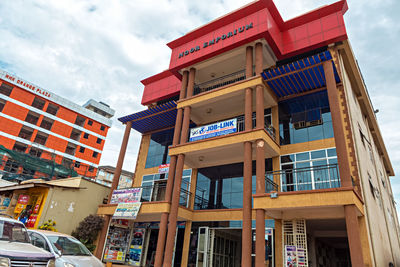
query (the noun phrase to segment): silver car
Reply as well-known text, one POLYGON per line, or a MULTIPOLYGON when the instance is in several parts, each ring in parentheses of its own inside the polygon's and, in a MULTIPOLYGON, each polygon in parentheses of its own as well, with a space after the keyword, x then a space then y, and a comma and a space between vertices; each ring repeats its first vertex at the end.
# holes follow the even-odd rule
POLYGON ((31 239, 31 243, 36 246, 46 250, 50 252, 56 257, 55 267, 102 267, 104 266, 101 261, 91 254, 89 250, 79 241, 72 236, 56 232, 39 230, 28 230, 29 235, 31 239))

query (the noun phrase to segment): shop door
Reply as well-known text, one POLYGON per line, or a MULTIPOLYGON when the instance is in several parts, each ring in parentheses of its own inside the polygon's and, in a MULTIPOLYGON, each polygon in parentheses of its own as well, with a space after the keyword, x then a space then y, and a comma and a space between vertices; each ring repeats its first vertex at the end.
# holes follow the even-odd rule
POLYGON ((196 267, 207 267, 210 265, 208 265, 210 254, 210 231, 209 227, 199 227, 198 238, 197 252, 196 267))

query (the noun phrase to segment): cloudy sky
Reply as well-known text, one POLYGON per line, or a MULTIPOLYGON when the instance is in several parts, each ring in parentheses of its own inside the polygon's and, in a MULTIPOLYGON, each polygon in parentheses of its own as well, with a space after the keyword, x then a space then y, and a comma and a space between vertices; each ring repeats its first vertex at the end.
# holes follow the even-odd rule
MULTIPOLYGON (((167 68, 169 64, 170 50, 165 44, 179 37, 189 31, 250 2, 237 0, 202 1, 184 0, 153 0, 149 1, 129 0, 60 0, 54 1, 34 0, 0 0, 0 68, 8 71, 79 104, 84 104, 90 97, 107 103, 117 111, 105 145, 101 164, 115 165, 123 132, 123 128, 116 118, 144 109, 140 104, 143 87, 140 81, 167 68)), ((349 9, 345 16, 348 35, 365 78, 374 107, 380 110, 377 116, 396 173, 400 172, 400 125, 397 112, 400 112, 400 74, 397 65, 400 55, 397 45, 400 41, 400 20, 398 16, 400 1, 392 0, 367 1, 363 0, 348 0, 349 9)), ((285 21, 322 5, 334 2, 334 0, 274 0, 285 21)), ((131 137, 123 169, 134 171, 140 136, 134 132, 131 137)), ((400 203, 400 175, 391 179, 396 200, 400 203)))

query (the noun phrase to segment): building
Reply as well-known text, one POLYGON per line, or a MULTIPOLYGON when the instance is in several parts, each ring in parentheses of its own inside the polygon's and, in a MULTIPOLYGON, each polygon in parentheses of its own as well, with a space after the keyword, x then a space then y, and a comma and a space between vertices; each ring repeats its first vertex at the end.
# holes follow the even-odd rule
POLYGON ((24 175, 29 178, 34 177, 63 177, 80 175, 88 177, 95 178, 108 130, 111 125, 111 118, 115 112, 107 104, 91 100, 81 106, 5 71, 0 70, 0 144, 6 149, 14 151, 5 156, 6 152, 3 151, 0 169, 3 173, 24 175), (68 174, 66 170, 58 172, 63 166, 76 171, 68 174), (28 164, 27 156, 33 164, 28 164), (57 167, 50 167, 52 164, 57 167))
POLYGON ((141 205, 135 220, 117 221, 111 218, 121 202, 99 206, 98 214, 103 214, 109 223, 103 229, 96 254, 106 261, 141 266, 245 266, 400 266, 399 224, 389 178, 394 172, 363 79, 346 33, 343 17, 347 9, 347 1, 339 1, 284 22, 272 0, 258 0, 192 31, 168 44, 172 51, 169 69, 144 80, 142 104, 148 106, 146 110, 119 118, 126 126, 116 172, 121 170, 131 128, 142 134, 133 187, 142 188, 141 205), (118 247, 111 246, 115 237, 124 238, 118 247))
MULTIPOLYGON (((99 166, 96 178, 96 182, 111 187, 114 177, 115 167, 109 166, 99 166)), ((134 173, 123 170, 122 170, 118 183, 118 189, 131 187, 133 181, 134 173)))
POLYGON ((109 188, 99 184, 92 180, 80 177, 75 177, 68 179, 64 179, 49 181, 45 181, 38 179, 25 181, 20 184, 4 186, 0 188, 0 208, 1 212, 22 220, 21 213, 25 210, 31 210, 29 216, 25 216, 25 225, 29 228, 35 229, 44 224, 46 221, 51 220, 56 222, 55 228, 60 232, 68 234, 72 233, 83 219, 91 214, 95 214, 99 204, 102 204, 104 199, 107 199, 109 192, 109 188))

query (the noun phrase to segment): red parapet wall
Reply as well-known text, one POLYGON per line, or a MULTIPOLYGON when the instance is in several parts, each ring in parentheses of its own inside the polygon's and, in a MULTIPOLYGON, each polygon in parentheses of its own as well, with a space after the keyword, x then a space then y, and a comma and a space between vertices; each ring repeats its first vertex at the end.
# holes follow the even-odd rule
POLYGON ((347 2, 343 0, 320 8, 285 22, 282 19, 272 0, 259 0, 203 26, 169 43, 168 46, 172 49, 169 70, 153 76, 142 81, 145 86, 141 104, 146 105, 168 97, 178 93, 180 89, 180 77, 179 70, 210 58, 255 40, 264 38, 273 50, 278 60, 286 58, 339 41, 347 39, 343 16, 347 9, 347 2))

